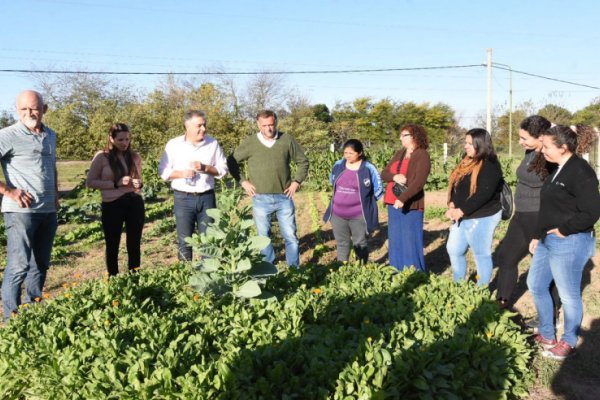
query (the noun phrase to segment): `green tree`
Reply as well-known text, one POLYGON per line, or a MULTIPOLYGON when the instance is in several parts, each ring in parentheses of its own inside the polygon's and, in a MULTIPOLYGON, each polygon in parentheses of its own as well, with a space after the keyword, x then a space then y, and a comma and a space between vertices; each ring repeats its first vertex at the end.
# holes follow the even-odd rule
POLYGON ((0 129, 12 125, 16 122, 16 120, 11 113, 5 110, 3 110, 0 114, 0 129))
POLYGON ((547 104, 538 111, 538 115, 543 116, 551 122, 558 125, 570 125, 572 120, 573 116, 571 112, 565 108, 554 104, 547 104))
POLYGON ((600 127, 600 97, 593 100, 589 105, 578 111, 573 115, 572 122, 573 124, 592 125, 590 126, 600 127))
POLYGON ((314 116, 316 120, 326 123, 330 123, 332 121, 332 117, 329 108, 324 104, 316 104, 312 106, 313 117, 314 116))

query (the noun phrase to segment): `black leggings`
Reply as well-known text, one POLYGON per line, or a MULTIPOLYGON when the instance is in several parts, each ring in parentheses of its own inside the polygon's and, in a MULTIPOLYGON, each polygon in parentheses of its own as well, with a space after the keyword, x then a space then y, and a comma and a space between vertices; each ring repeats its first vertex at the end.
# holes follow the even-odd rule
MULTIPOLYGON (((516 212, 510 222, 505 236, 499 245, 496 254, 497 265, 499 266, 497 281, 497 298, 510 301, 518 280, 518 266, 520 261, 529 254, 529 245, 534 236, 538 218, 538 212, 516 212)), ((552 282, 551 288, 551 292, 556 310, 561 304, 556 287, 552 282)))
POLYGON ((128 256, 128 264, 129 270, 140 267, 141 251, 141 239, 145 216, 144 203, 142 197, 133 193, 128 193, 113 201, 102 203, 102 213, 101 220, 105 238, 106 248, 106 264, 109 275, 116 275, 118 272, 118 256, 119 248, 123 226, 125 223, 126 237, 126 244, 128 256))

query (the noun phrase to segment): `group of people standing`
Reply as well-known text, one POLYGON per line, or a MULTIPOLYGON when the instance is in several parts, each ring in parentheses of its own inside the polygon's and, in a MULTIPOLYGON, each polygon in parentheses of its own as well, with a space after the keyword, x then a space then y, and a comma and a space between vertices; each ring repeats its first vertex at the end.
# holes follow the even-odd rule
MULTIPOLYGON (((515 210, 506 233, 497 250, 498 279, 497 301, 501 308, 512 306, 512 295, 518 280, 518 264, 530 252, 533 256, 527 282, 538 312, 534 340, 544 348, 543 356, 561 360, 573 354, 583 314, 581 283, 584 267, 595 251, 594 225, 600 217, 600 197, 596 173, 581 156, 597 138, 597 133, 588 126, 553 126, 543 117, 534 114, 521 123, 519 141, 526 153, 516 172, 518 180, 514 198, 515 210), (559 342, 555 337, 561 303, 564 310, 564 334, 559 342)), ((466 252, 471 248, 477 271, 477 285, 489 286, 493 269, 492 247, 495 230, 502 217, 501 193, 504 183, 502 170, 489 133, 483 129, 471 129, 465 135, 464 156, 449 176, 447 217, 452 221, 446 247, 450 259, 454 280, 458 282, 466 280, 467 268, 466 252)), ((431 167, 426 133, 422 126, 410 124, 400 128, 401 149, 395 154, 379 176, 387 183, 384 199, 388 212, 388 248, 390 265, 400 270, 410 267, 425 272, 423 233, 424 188, 431 167)), ((376 201, 382 196, 381 182, 374 166, 366 161, 361 143, 351 139, 344 146, 344 158, 334 165, 330 179, 333 186, 333 197, 324 219, 331 222, 338 249, 338 260, 346 261, 351 240, 358 260, 367 261, 368 248, 365 234, 378 226, 376 201)))
MULTIPOLYGON (((498 280, 497 301, 502 308, 510 306, 518 275, 518 263, 529 253, 534 254, 527 281, 539 315, 539 332, 535 339, 545 350, 545 355, 561 359, 573 353, 582 318, 581 283, 583 268, 595 250, 594 225, 600 216, 600 198, 596 173, 580 155, 595 134, 586 127, 553 126, 541 116, 530 116, 522 122, 518 140, 526 152, 517 172, 514 213, 505 236, 497 249, 498 280), (560 342, 555 339, 556 309, 563 303, 565 329, 560 342)), ((168 141, 157 171, 163 180, 170 181, 173 190, 179 260, 192 260, 192 249, 184 240, 195 232, 203 233, 210 221, 207 210, 216 207, 215 178, 223 178, 229 171, 252 200, 254 218, 258 234, 270 237, 272 215, 276 215, 285 244, 287 266, 298 267, 300 262, 295 216, 294 195, 308 175, 309 161, 295 138, 277 130, 277 115, 268 109, 258 112, 256 119, 259 132, 249 136, 227 158, 216 139, 207 134, 207 116, 203 111, 192 110, 184 114, 184 134, 168 141), (242 176, 240 165, 247 162, 247 177, 242 176)), ((407 124, 399 129, 401 146, 381 172, 367 160, 362 142, 352 138, 343 145, 343 158, 335 163, 329 177, 334 190, 323 220, 331 222, 337 246, 337 260, 348 261, 352 247, 357 259, 366 263, 369 256, 368 235, 379 227, 378 202, 382 197, 388 212, 389 264, 400 270, 410 267, 426 272, 423 233, 425 187, 431 167, 426 130, 421 125, 407 124)), ((3 312, 6 320, 17 312, 21 299, 21 286, 25 280, 27 303, 39 301, 49 264, 52 243, 57 227, 58 189, 56 171, 56 134, 41 122, 47 108, 38 92, 27 90, 17 96, 18 122, 0 131, 0 153, 6 184, 0 182, 0 191, 7 235, 7 264, 2 285, 3 312)), ((493 274, 492 246, 494 231, 501 218, 500 194, 505 180, 489 133, 483 129, 471 129, 465 135, 464 156, 449 176, 447 217, 452 222, 446 246, 456 282, 465 280, 467 272, 466 252, 471 247, 477 270, 477 285, 487 286, 493 274)), ((122 231, 125 225, 129 270, 136 271, 141 265, 140 249, 144 218, 142 160, 141 155, 131 149, 131 132, 127 125, 118 123, 110 127, 106 148, 95 155, 87 176, 87 187, 101 190, 102 200, 102 225, 105 237, 107 270, 110 275, 118 274, 118 253, 122 231)), ((266 261, 275 262, 275 253, 271 244, 261 251, 266 261)))

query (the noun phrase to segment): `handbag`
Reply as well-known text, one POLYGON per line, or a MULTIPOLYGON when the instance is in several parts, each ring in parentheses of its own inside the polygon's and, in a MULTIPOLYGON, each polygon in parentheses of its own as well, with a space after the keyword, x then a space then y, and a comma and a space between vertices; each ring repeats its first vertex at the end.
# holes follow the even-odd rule
MULTIPOLYGON (((394 185, 392 187, 392 191, 395 196, 398 197, 408 189, 407 185, 395 182, 394 181, 394 185)), ((403 157, 401 157, 397 166, 397 169, 396 174, 400 174, 400 167, 403 161, 405 152, 402 156, 403 157)))
POLYGON ((509 185, 503 180, 500 196, 501 210, 502 208, 501 219, 503 220, 507 220, 511 218, 513 212, 514 204, 513 200, 512 191, 509 185))

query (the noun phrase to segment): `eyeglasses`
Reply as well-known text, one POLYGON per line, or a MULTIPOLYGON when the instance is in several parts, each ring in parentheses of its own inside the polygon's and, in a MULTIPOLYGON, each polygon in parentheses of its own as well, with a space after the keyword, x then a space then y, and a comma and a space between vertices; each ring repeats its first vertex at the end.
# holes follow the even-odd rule
POLYGON ((408 137, 412 136, 412 134, 401 134, 400 136, 401 138, 408 137))

